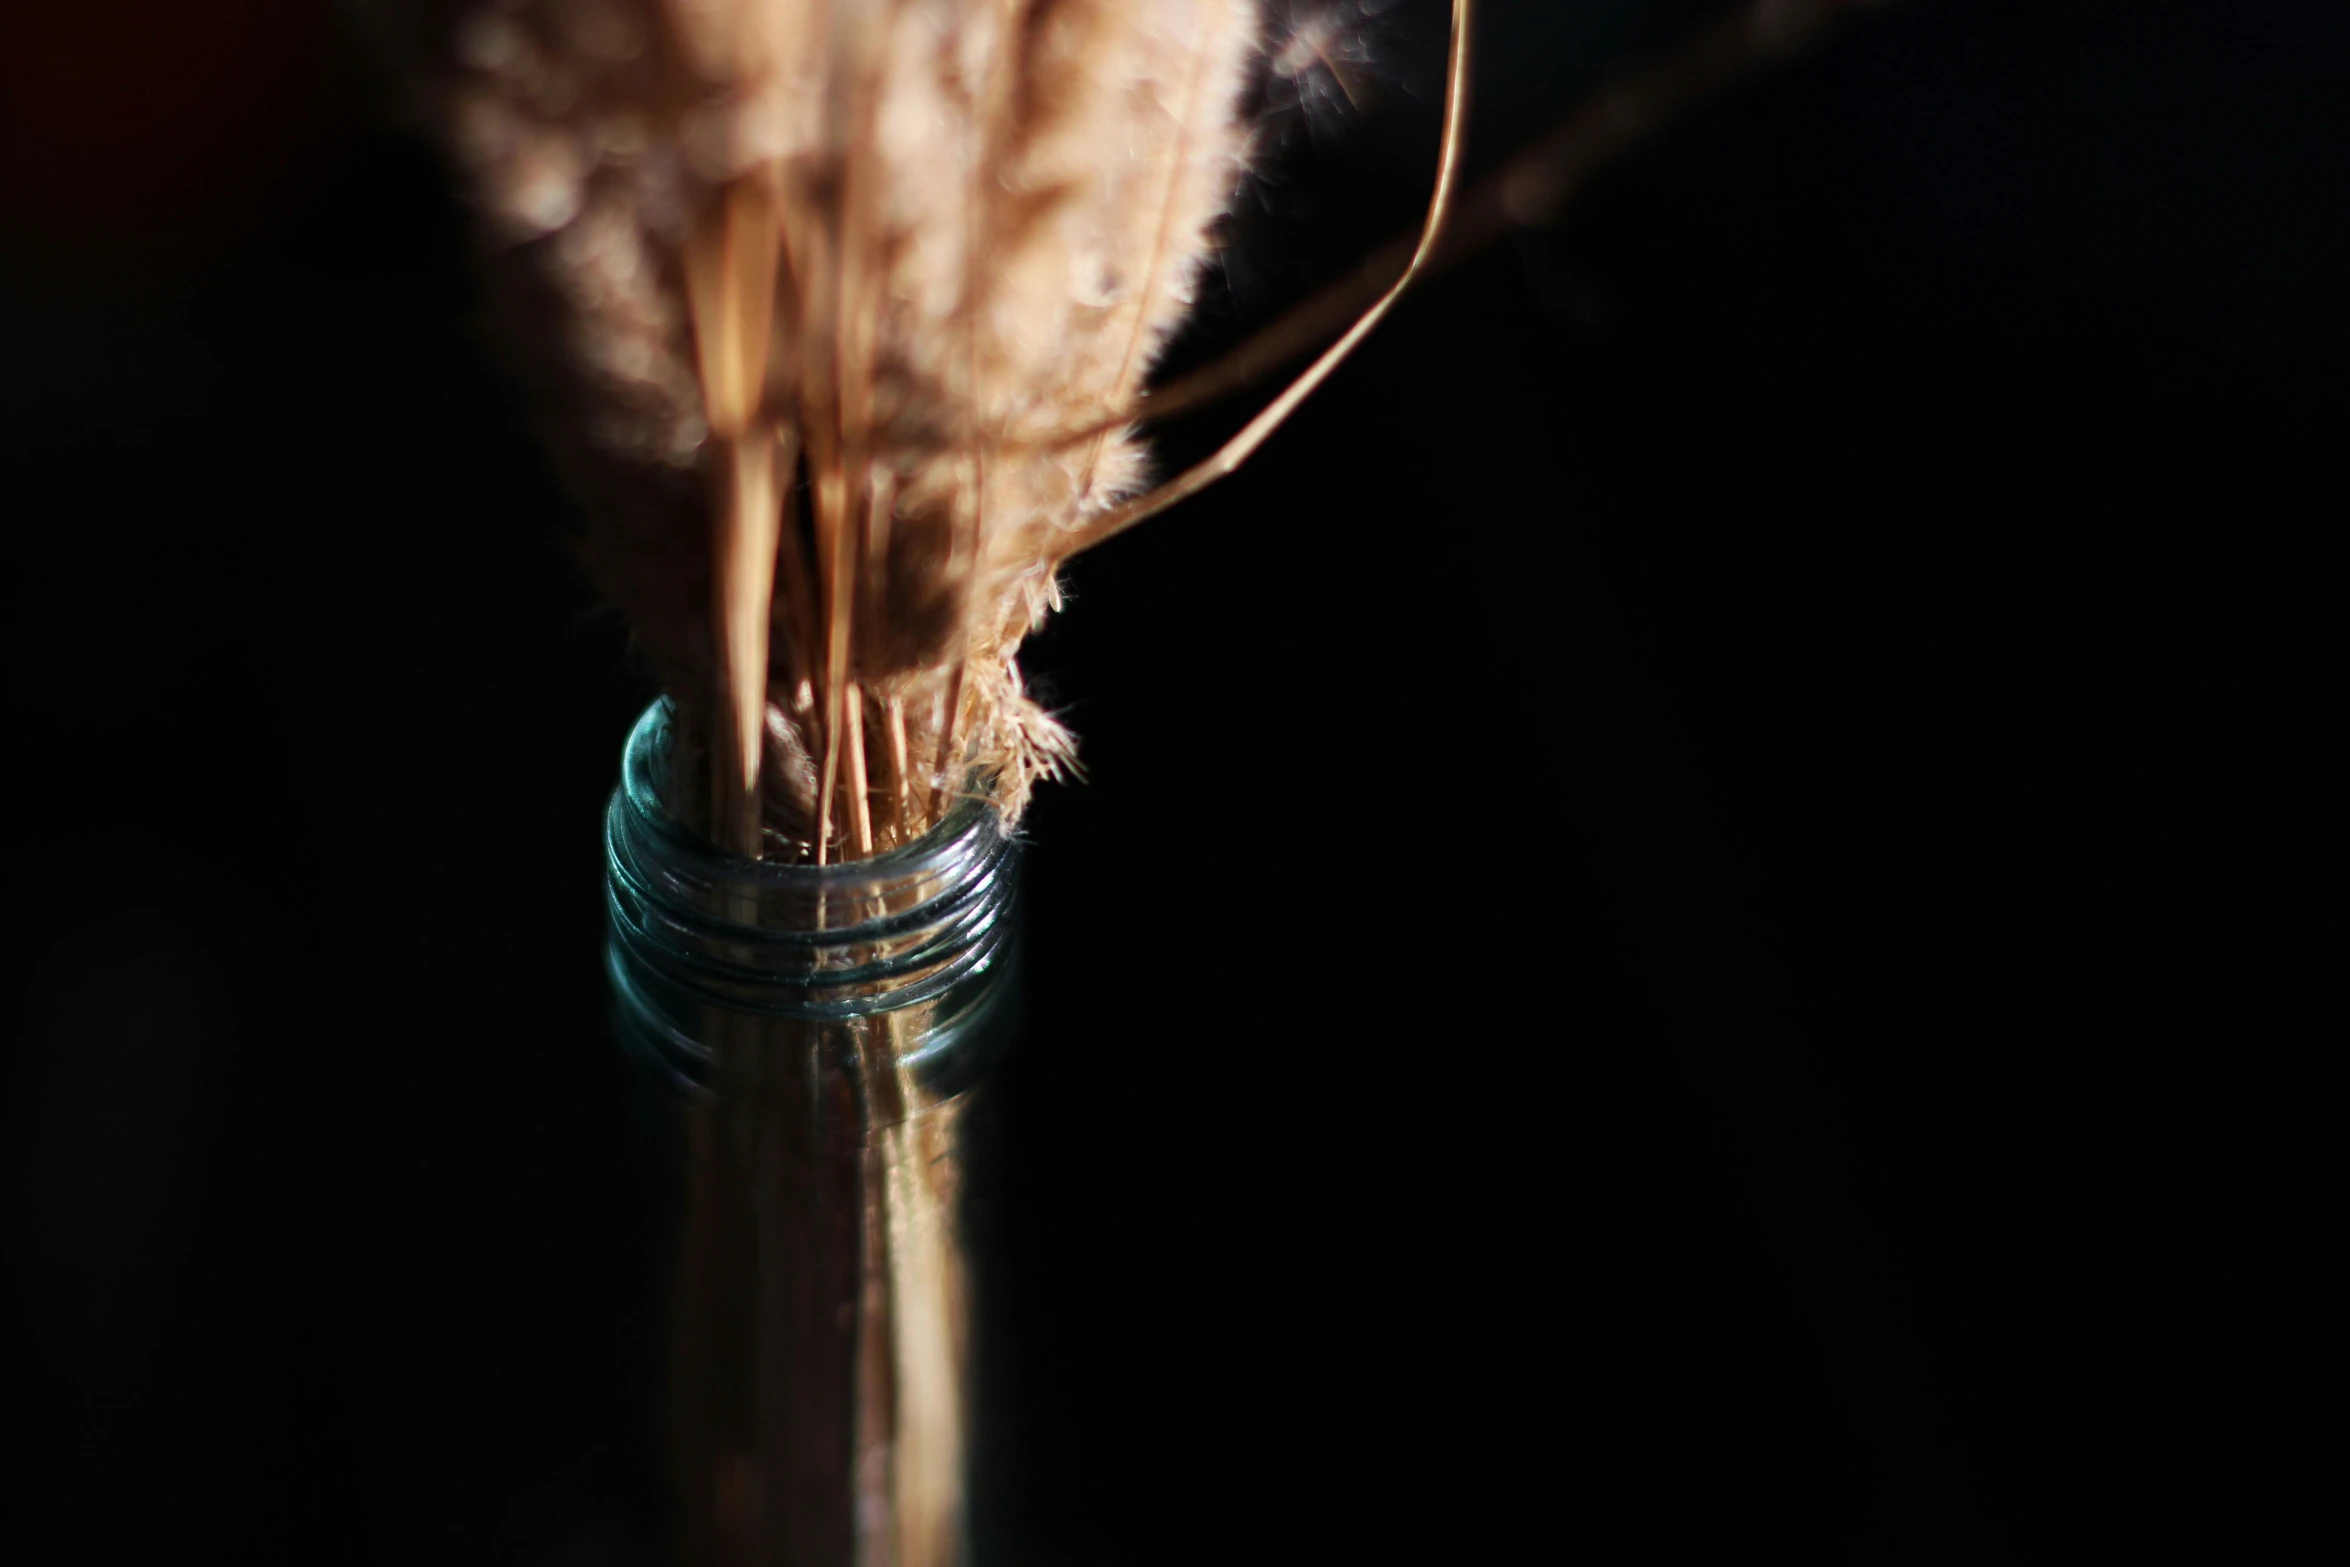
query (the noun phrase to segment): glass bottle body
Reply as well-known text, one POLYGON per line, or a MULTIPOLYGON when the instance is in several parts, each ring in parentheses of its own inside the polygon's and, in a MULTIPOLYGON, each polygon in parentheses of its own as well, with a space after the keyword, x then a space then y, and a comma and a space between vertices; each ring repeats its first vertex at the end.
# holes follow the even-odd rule
POLYGON ((754 861, 715 850, 684 829, 672 809, 668 711, 657 706, 636 726, 607 821, 610 969, 617 1036, 635 1066, 655 1240, 649 1422, 660 1431, 681 1567, 743 1563, 828 1567, 940 1567, 964 1559, 971 1308, 962 1219, 963 1127, 968 1095, 1008 1037, 1017 995, 1017 854, 985 805, 966 803, 920 841, 870 860, 823 867, 754 861))

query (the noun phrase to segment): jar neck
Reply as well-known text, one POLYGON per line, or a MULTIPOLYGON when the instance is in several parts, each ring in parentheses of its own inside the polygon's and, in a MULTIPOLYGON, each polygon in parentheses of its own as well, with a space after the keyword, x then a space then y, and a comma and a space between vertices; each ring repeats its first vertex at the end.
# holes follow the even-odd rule
POLYGON ((650 708, 630 735, 606 825, 609 957, 624 1039, 657 1057, 688 1086, 707 1086, 713 1033, 733 1017, 816 1024, 900 1014, 886 1035, 899 1042, 902 1064, 945 1086, 972 1071, 1004 1001, 1014 946, 1018 854, 989 806, 965 800, 924 838, 870 859, 826 866, 757 861, 715 848, 687 830, 672 807, 672 714, 665 701, 650 708))

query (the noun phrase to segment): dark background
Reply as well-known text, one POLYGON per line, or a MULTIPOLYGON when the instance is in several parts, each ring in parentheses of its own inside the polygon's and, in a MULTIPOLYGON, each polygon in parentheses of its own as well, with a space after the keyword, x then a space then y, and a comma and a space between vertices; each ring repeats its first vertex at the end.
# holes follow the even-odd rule
MULTIPOLYGON (((2350 10, 2309 0, 1903 0, 1658 137, 1591 187, 1560 227, 1517 237, 1410 302, 1242 477, 1085 560, 1033 667, 1082 735, 1091 777, 1034 810, 1032 1023, 1001 1078, 999 1199, 1017 1440, 993 1505, 1027 1563, 1500 1558, 2309 1563, 2349 1560, 2345 1241, 2344 418, 2350 403, 2350 10)), ((602 1044, 598 816, 645 681, 567 563, 571 521, 482 328, 462 211, 335 31, 294 0, 172 5, 12 9, 0 41, 0 492, 13 814, 6 842, 5 1395, 15 1559, 619 1563, 630 1531, 615 1371, 629 1324, 621 1081, 602 1044)), ((1441 6, 1378 14, 1365 108, 1284 107, 1186 360, 1236 337, 1412 219, 1430 167, 1441 6)), ((1710 11, 1703 4, 1491 4, 1475 137, 1486 164, 1710 11)), ((1172 452, 1203 450, 1226 413, 1171 431, 1172 452)))

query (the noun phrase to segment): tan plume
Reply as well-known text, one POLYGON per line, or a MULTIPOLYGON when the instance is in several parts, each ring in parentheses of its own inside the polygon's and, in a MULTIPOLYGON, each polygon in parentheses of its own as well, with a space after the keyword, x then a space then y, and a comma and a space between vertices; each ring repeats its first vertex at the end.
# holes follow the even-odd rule
POLYGON ((1235 110, 1259 26, 1253 0, 493 0, 460 14, 440 108, 493 230, 565 360, 562 413, 593 496, 588 561, 708 743, 712 836, 746 851, 865 854, 922 831, 972 778, 1013 818, 1035 782, 1069 764, 1070 737, 1023 689, 1018 645, 1058 600, 1052 572, 1073 539, 1141 486, 1145 454, 1117 424, 1072 445, 1055 433, 1099 427, 1133 405, 1148 367, 1182 316, 1245 146, 1235 110))

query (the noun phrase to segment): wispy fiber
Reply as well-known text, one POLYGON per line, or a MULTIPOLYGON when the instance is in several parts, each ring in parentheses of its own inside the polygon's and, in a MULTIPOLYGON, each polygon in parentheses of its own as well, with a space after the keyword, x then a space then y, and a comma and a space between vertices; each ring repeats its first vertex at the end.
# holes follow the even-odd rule
POLYGON ((1057 600, 1052 571, 1074 537, 1141 487, 1145 456, 1126 427, 1066 441, 1123 413, 1185 307, 1244 148, 1235 110, 1258 26, 1253 0, 486 0, 459 15, 437 105, 540 336, 561 345, 560 416, 592 505, 588 561, 708 743, 712 836, 747 851, 855 857, 919 833, 974 776, 1009 818, 1072 755, 1068 734, 1024 692, 1016 649, 1057 600))

